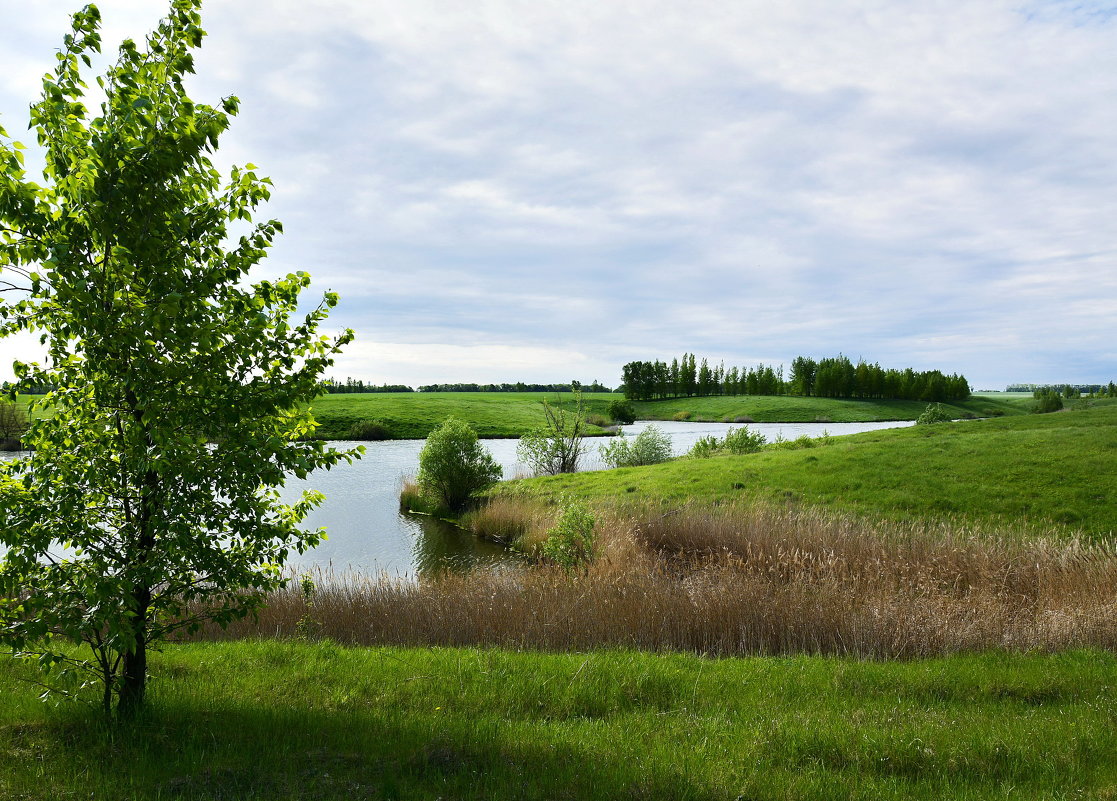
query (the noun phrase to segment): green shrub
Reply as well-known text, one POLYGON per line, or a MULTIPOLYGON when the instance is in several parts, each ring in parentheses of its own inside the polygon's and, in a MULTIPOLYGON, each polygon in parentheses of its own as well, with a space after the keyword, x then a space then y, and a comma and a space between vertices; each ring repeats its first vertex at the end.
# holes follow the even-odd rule
POLYGON ((930 403, 921 415, 917 418, 916 423, 922 425, 946 422, 950 422, 952 418, 948 411, 940 403, 930 403))
POLYGON ((548 531, 548 536, 542 546, 542 552, 545 557, 556 564, 570 571, 589 564, 593 560, 595 541, 595 517, 581 504, 574 502, 567 502, 562 509, 557 524, 548 531))
POLYGON ((616 423, 624 425, 635 422, 636 416, 635 409, 629 400, 619 399, 610 400, 607 410, 609 417, 616 423))
POLYGON ((1064 405, 1062 399, 1056 390, 1050 388, 1036 389, 1033 394, 1037 404, 1033 405, 1033 413, 1049 413, 1062 410, 1064 405))
POLYGON ((391 438, 391 432, 387 425, 379 420, 361 420, 354 423, 350 428, 348 432, 348 438, 352 440, 373 441, 377 441, 386 440, 391 438))
POLYGON ((630 440, 620 436, 600 448, 600 454, 603 461, 611 467, 624 467, 656 464, 667 461, 672 455, 670 438, 656 426, 650 425, 630 440))
POLYGON ((465 508, 473 495, 490 487, 502 477, 502 469, 489 452, 479 443, 476 432, 466 423, 451 416, 431 433, 419 455, 419 471, 416 480, 423 492, 451 511, 460 511, 465 508))
POLYGON ((721 446, 727 451, 734 454, 743 454, 752 453, 760 450, 767 441, 764 435, 746 428, 735 429, 729 428, 721 446))
POLYGON ((692 447, 687 455, 696 458, 707 458, 716 454, 721 449, 721 443, 714 435, 706 435, 699 438, 692 447))

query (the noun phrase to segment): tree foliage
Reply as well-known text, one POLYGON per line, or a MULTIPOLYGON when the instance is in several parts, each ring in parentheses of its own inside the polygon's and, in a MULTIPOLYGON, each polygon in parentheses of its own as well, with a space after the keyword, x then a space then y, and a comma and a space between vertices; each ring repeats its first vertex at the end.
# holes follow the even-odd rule
POLYGON ((965 377, 955 374, 947 376, 937 370, 927 371, 888 369, 862 361, 855 364, 843 355, 818 360, 800 356, 792 360, 790 379, 785 382, 782 368, 761 364, 750 367, 732 367, 727 370, 723 363, 712 368, 704 358, 696 370, 694 355, 688 353, 668 366, 664 361, 634 361, 623 366, 622 376, 626 398, 643 401, 677 397, 720 395, 778 395, 782 394, 842 398, 879 398, 936 401, 964 400, 970 397, 971 389, 965 377))
POLYGON ((246 276, 264 257, 282 226, 273 220, 252 224, 252 213, 270 194, 270 183, 247 164, 224 179, 208 159, 239 105, 231 96, 215 107, 191 101, 182 87, 203 37, 198 0, 176 0, 143 47, 125 40, 114 65, 97 81, 105 93, 96 115, 87 107, 81 69, 100 48, 99 13, 92 5, 75 15, 53 73, 44 77, 42 99, 31 107, 31 124, 45 153, 44 184, 26 180, 20 146, 0 132, 0 275, 17 295, 1 306, 2 332, 39 331, 48 350, 44 365, 15 363, 21 384, 54 387, 42 401, 53 413, 33 423, 25 439, 35 451, 5 466, 0 480, 9 501, 0 505, 0 543, 8 548, 0 567, 0 640, 47 669, 89 671, 100 686, 103 706, 131 712, 144 702, 148 645, 211 620, 221 624, 253 612, 265 594, 284 583, 281 568, 289 554, 313 547, 323 535, 298 525, 321 496, 310 491, 291 506, 280 502, 278 488, 289 474, 299 477, 352 456, 307 439, 315 425, 306 409, 336 351, 353 336, 325 337, 317 329, 338 299, 331 293, 301 319, 295 315, 298 297, 311 281, 305 271, 249 285, 246 276), (64 643, 88 644, 92 657, 80 655, 64 643))
POLYGON ((452 511, 460 511, 466 507, 472 497, 500 480, 503 470, 494 458, 478 440, 477 432, 468 424, 451 416, 431 433, 419 455, 419 471, 416 479, 421 489, 437 503, 452 511))

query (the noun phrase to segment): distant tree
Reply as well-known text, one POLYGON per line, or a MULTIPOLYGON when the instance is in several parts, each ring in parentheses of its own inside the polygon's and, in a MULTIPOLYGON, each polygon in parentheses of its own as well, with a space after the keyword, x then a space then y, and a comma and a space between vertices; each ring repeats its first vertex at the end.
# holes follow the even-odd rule
POLYGON ((21 439, 29 427, 29 418, 25 407, 21 406, 10 400, 0 399, 0 450, 18 450, 21 446, 21 439))

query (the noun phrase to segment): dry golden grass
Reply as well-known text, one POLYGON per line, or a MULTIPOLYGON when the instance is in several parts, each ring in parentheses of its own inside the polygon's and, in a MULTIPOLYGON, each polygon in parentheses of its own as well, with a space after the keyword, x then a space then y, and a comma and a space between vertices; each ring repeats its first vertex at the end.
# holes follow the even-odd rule
MULTIPOLYGON (((867 523, 814 512, 744 507, 701 511, 600 513, 598 559, 577 576, 547 566, 410 581, 387 576, 319 575, 311 608, 296 585, 274 596, 255 624, 246 622, 206 636, 297 635, 312 619, 314 632, 345 643, 408 645, 482 645, 559 650, 614 646, 720 655, 818 653, 883 658, 910 658, 993 649, 1050 651, 1073 647, 1117 648, 1117 558, 1111 546, 1051 540, 1019 542, 991 533, 942 526, 923 528, 867 523)), ((538 532, 549 516, 538 508, 524 530, 538 532)), ((514 517, 514 508, 493 509, 493 516, 514 517)))

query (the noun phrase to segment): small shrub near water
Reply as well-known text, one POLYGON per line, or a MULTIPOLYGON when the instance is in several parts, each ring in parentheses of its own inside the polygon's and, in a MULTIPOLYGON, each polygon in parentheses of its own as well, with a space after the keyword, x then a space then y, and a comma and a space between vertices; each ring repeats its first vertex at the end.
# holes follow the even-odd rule
POLYGON ((636 415, 635 409, 630 401, 622 399, 615 399, 609 402, 607 411, 609 416, 615 423, 624 425, 635 423, 636 415))
POLYGON ((920 425, 933 424, 945 422, 950 422, 952 418, 948 411, 940 403, 930 403, 922 414, 916 419, 916 424, 920 425))
POLYGON ((650 425, 630 440, 620 436, 599 449, 602 460, 612 468, 649 465, 665 462, 672 457, 670 438, 656 426, 650 425))
POLYGON ((371 441, 380 441, 390 439, 392 435, 390 430, 386 424, 379 420, 360 420, 352 425, 348 433, 348 438, 352 440, 371 441))
POLYGON ((706 458, 720 452, 725 452, 738 455, 757 452, 765 445, 766 439, 764 435, 746 428, 736 429, 730 428, 723 439, 719 440, 711 435, 704 436, 697 441, 688 453, 691 457, 706 458))
POLYGON ((419 469, 417 483, 424 494, 451 511, 462 511, 473 496, 495 484, 502 476, 502 469, 485 447, 478 442, 477 433, 466 423, 451 416, 431 433, 419 455, 419 469))
POLYGON ((758 432, 745 428, 736 429, 730 428, 727 432, 721 446, 728 452, 734 454, 745 454, 759 451, 766 442, 765 436, 758 432))
POLYGON ((595 542, 595 517, 581 504, 570 502, 564 506, 555 527, 548 532, 548 537, 540 549, 546 558, 568 571, 572 571, 589 564, 593 561, 595 542))

